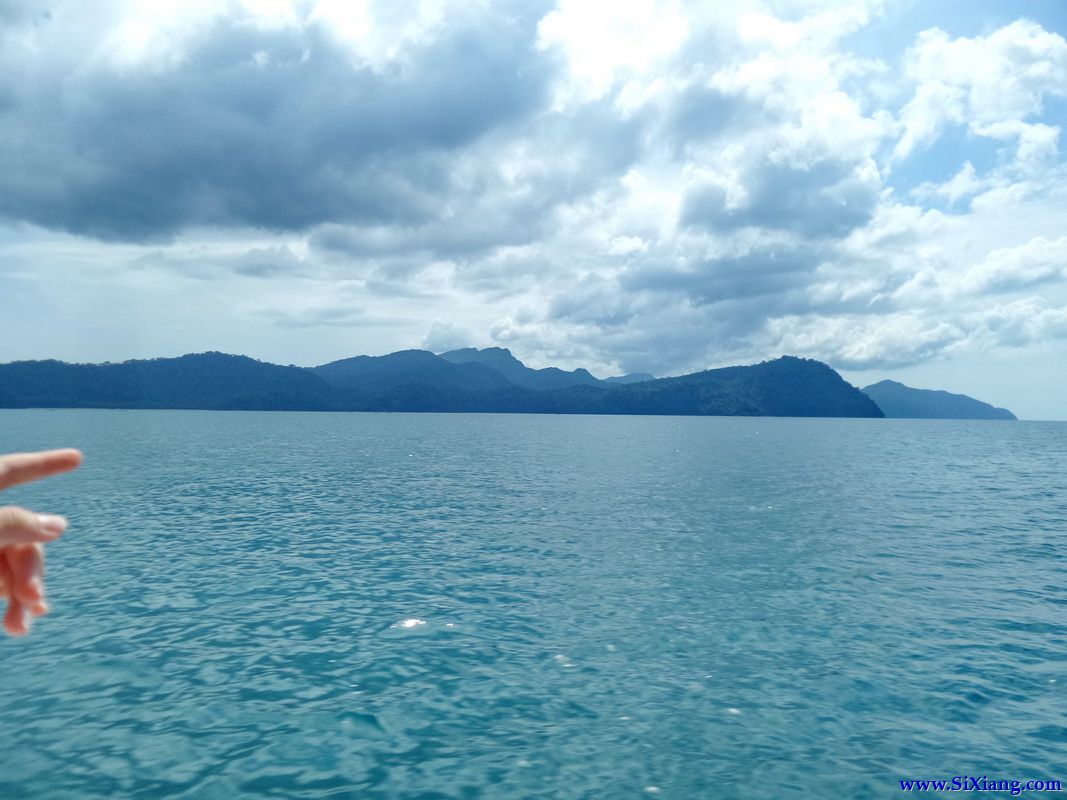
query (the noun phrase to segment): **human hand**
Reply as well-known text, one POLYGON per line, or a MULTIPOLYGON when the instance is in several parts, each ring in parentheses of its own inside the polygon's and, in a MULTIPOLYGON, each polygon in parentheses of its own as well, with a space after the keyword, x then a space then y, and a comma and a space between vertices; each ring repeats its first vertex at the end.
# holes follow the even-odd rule
MULTIPOLYGON (((10 635, 23 635, 28 633, 33 617, 48 613, 44 590, 44 545, 59 538, 67 527, 67 520, 60 516, 34 513, 22 508, 9 506, 0 508, 0 597, 7 597, 8 606, 2 625, 10 635)), ((82 456, 78 450, 66 449, 0 456, 0 490, 75 469, 81 464, 82 456)))

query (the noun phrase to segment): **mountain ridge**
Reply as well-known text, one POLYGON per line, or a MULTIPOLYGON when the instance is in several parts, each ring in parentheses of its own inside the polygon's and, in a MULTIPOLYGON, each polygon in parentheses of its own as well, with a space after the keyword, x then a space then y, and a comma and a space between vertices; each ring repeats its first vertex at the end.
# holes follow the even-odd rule
MULTIPOLYGON (((701 371, 687 375, 626 384, 601 382, 584 370, 547 372, 550 382, 568 375, 579 382, 557 388, 535 389, 518 384, 482 363, 461 360, 457 363, 425 351, 411 350, 376 357, 358 356, 313 367, 284 366, 215 351, 178 357, 99 364, 70 364, 54 360, 0 363, 0 408, 172 408, 236 410, 393 411, 610 414, 825 416, 883 417, 876 403, 822 362, 787 356, 753 365, 701 371)), ((523 370, 529 369, 507 352, 523 370)))

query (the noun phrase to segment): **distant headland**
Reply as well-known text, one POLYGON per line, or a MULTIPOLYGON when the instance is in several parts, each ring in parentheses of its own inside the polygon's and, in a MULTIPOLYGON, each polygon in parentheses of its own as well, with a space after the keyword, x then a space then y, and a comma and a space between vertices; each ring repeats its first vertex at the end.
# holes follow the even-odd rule
POLYGON ((814 360, 786 356, 748 366, 735 366, 658 379, 643 373, 598 379, 586 370, 531 369, 504 348, 468 348, 437 354, 420 350, 406 350, 382 356, 358 356, 308 368, 277 365, 243 356, 212 352, 177 357, 98 364, 73 364, 52 360, 0 363, 0 408, 74 408, 516 413, 839 417, 899 416, 879 407, 878 398, 853 387, 828 365, 814 360))
POLYGON ((916 389, 891 380, 883 380, 862 390, 876 402, 888 418, 956 419, 1017 420, 1016 416, 1009 410, 996 407, 965 395, 936 390, 916 389))

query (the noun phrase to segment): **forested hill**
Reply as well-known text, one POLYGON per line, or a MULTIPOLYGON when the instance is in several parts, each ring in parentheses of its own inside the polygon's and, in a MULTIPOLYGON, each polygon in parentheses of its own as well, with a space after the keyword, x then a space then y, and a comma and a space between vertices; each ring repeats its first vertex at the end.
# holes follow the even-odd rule
POLYGON ((916 389, 891 380, 883 380, 862 390, 877 403, 888 418, 964 419, 1015 420, 1016 416, 1009 410, 996 407, 966 395, 937 390, 916 389))
POLYGON ((787 356, 755 365, 710 370, 677 377, 626 382, 600 381, 585 371, 529 370, 505 351, 477 359, 469 350, 444 358, 425 351, 404 351, 378 357, 360 356, 312 368, 275 365, 245 357, 214 352, 159 359, 100 364, 70 364, 53 360, 16 362, 0 365, 0 407, 259 410, 377 411, 796 416, 813 417, 883 417, 877 405, 824 363, 787 356), (504 373, 493 367, 495 362, 505 363, 504 373))

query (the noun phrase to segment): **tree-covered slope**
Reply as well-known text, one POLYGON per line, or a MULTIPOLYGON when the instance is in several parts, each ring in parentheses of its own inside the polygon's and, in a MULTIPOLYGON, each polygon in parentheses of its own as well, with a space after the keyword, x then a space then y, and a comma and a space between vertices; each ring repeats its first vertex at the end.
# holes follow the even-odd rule
POLYGON ((496 370, 479 363, 453 363, 424 350, 406 350, 378 357, 358 356, 333 362, 312 368, 311 372, 339 388, 356 390, 364 394, 382 394, 405 386, 420 385, 475 391, 493 390, 513 386, 512 382, 496 370))
POLYGON ((601 413, 703 415, 743 415, 817 417, 881 417, 882 413, 868 397, 846 382, 830 367, 820 362, 787 356, 755 365, 730 367, 705 371, 677 377, 612 387, 598 397, 586 397, 601 413))
POLYGON ((53 407, 305 410, 335 408, 340 403, 337 394, 330 385, 302 368, 275 365, 244 357, 214 352, 177 357, 102 364, 69 364, 53 360, 16 362, 0 365, 0 407, 53 407))
POLYGON ((966 395, 950 393, 946 391, 918 389, 890 380, 885 380, 866 387, 862 390, 877 403, 887 418, 968 419, 1015 420, 1016 416, 1007 409, 996 407, 966 395))

